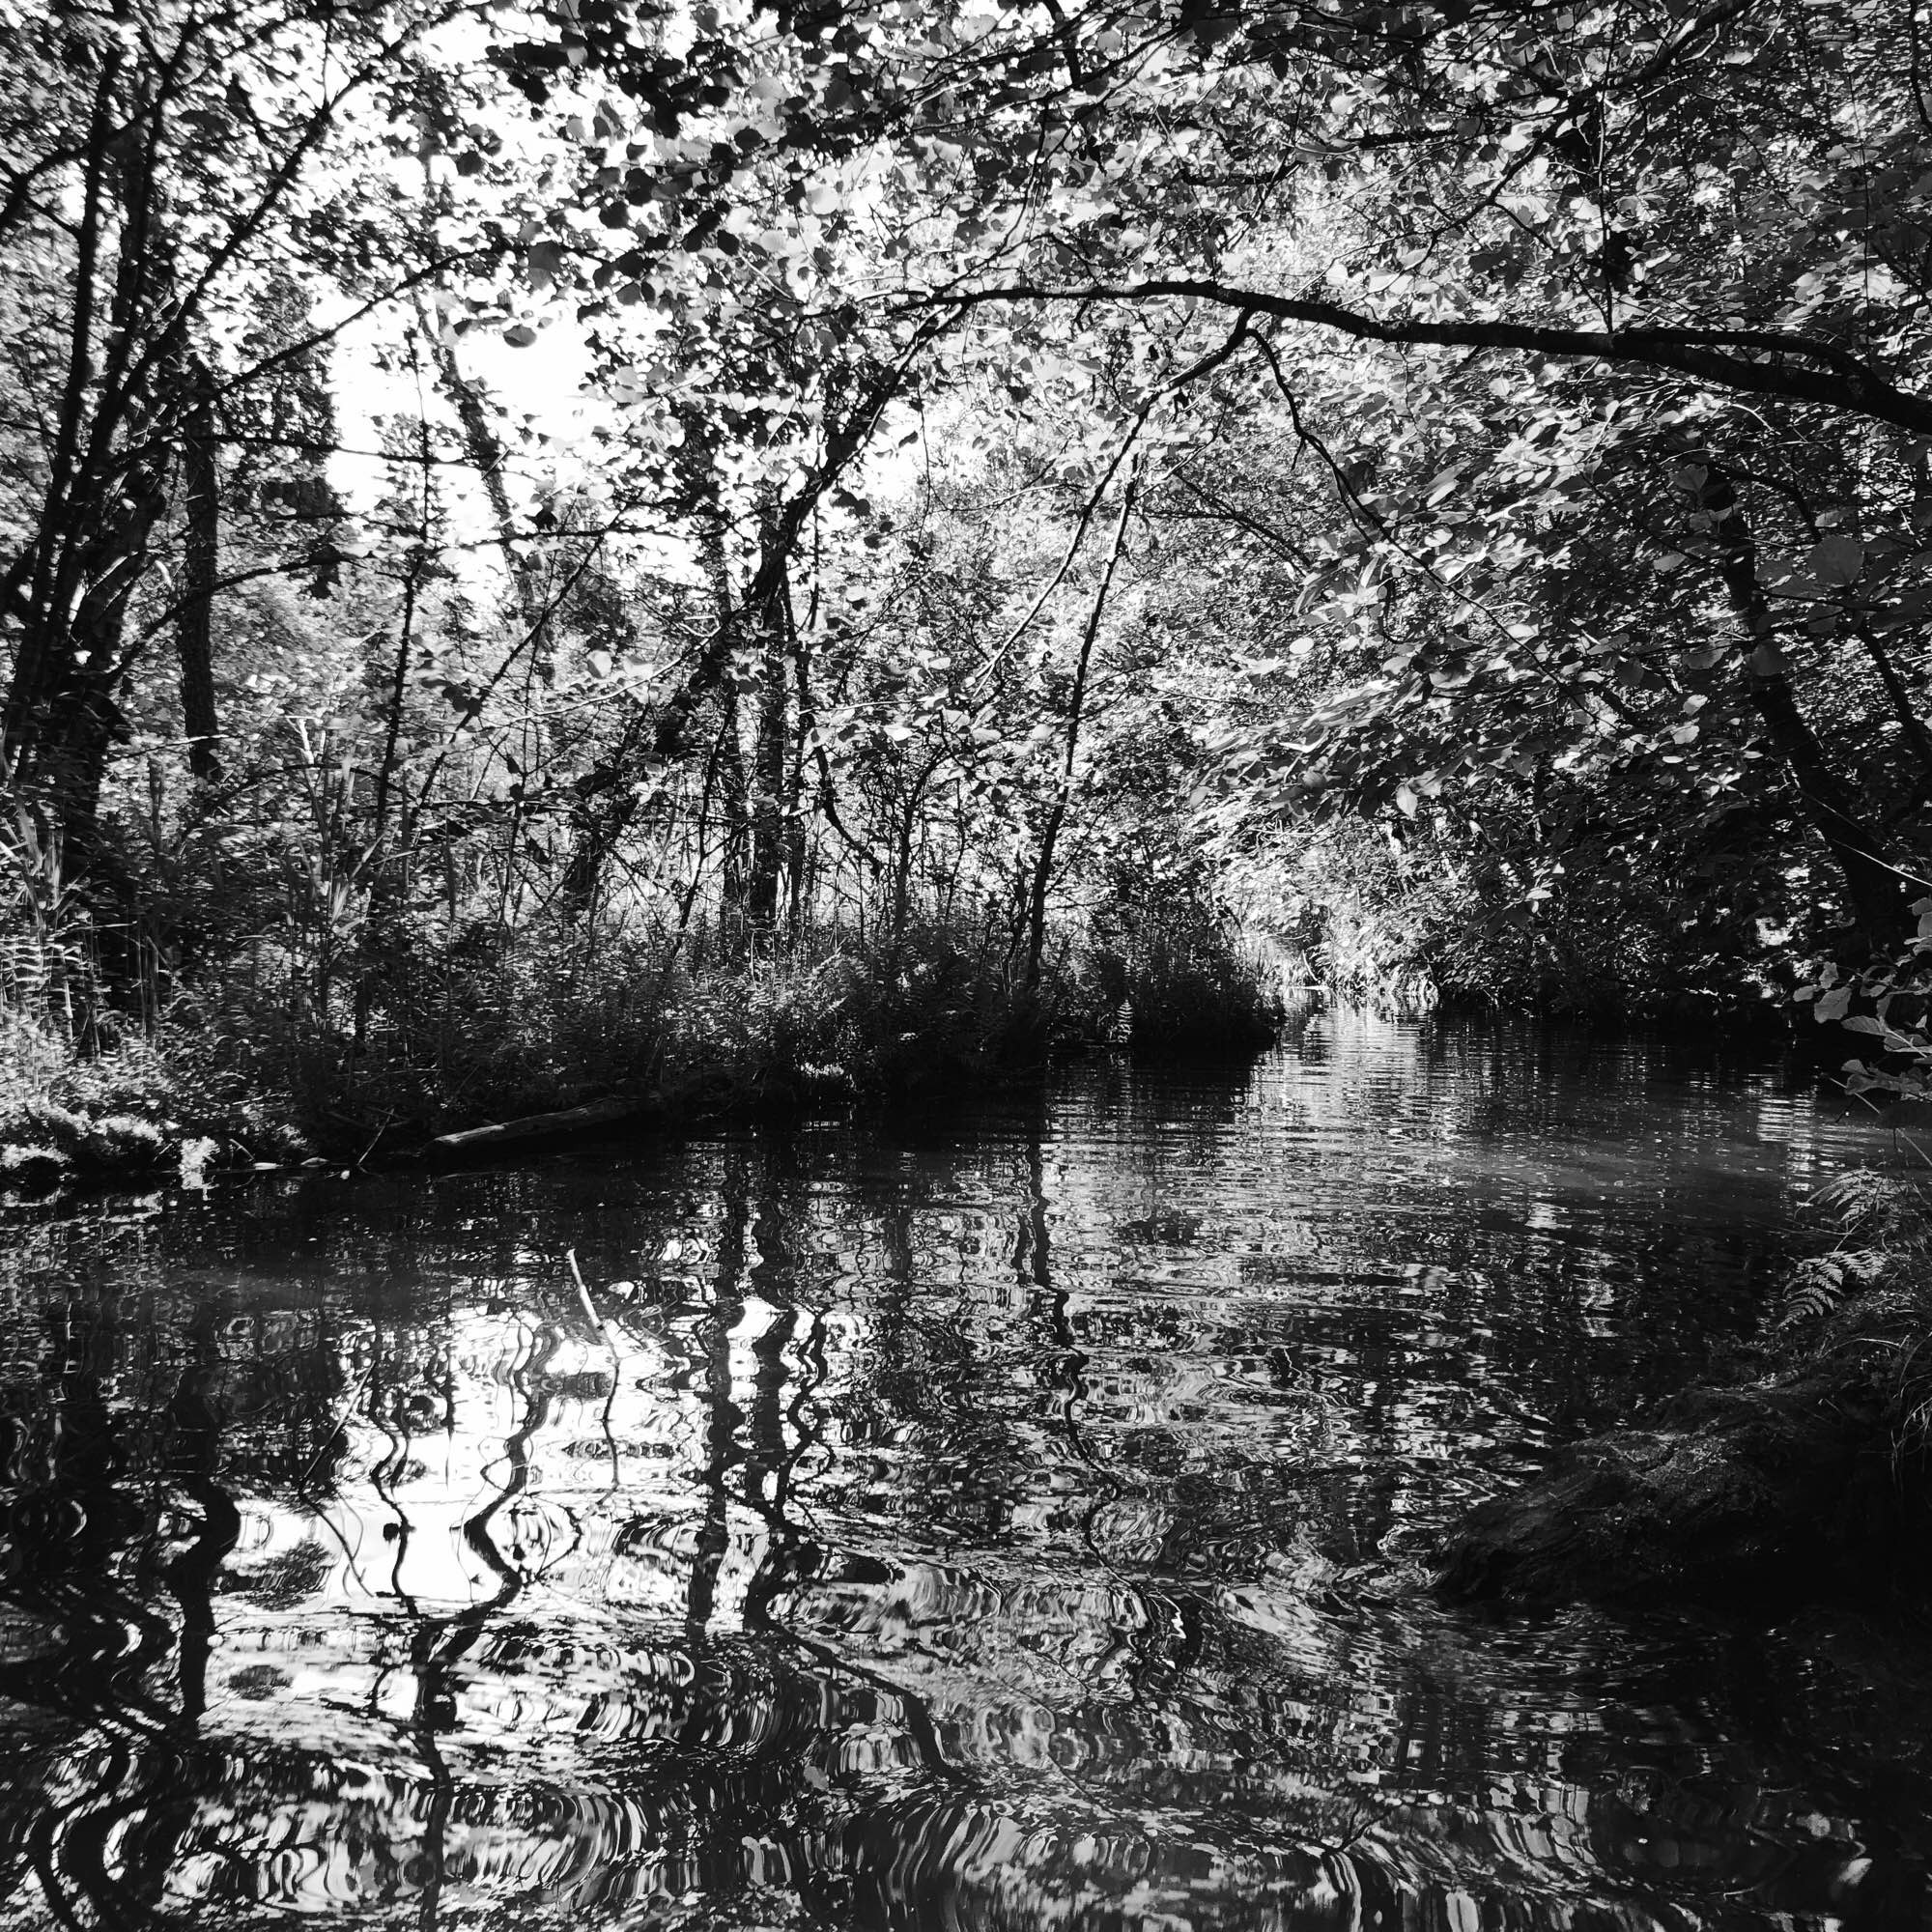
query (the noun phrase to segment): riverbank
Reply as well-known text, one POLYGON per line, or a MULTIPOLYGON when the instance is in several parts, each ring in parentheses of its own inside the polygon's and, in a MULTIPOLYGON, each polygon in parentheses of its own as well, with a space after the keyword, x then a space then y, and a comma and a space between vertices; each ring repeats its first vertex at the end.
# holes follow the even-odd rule
POLYGON ((882 954, 848 946, 588 983, 491 989, 467 1005, 445 1000, 438 1029, 397 1029, 379 1012, 332 1029, 302 1015, 252 1030, 215 1000, 184 998, 169 1020, 147 1029, 99 1011, 82 1031, 48 1013, 0 1009, 0 1184, 38 1189, 166 1174, 186 1159, 200 1171, 319 1162, 354 1165, 417 1155, 450 1158, 598 1132, 673 1131, 725 1119, 782 1119, 856 1105, 915 1104, 1039 1080, 1051 1065, 1109 1045, 1221 1056, 1255 1052, 1276 1037, 1285 1014, 1263 961, 1229 948, 1213 955, 1064 958, 1037 990, 1013 982, 997 962, 936 938, 882 954))
POLYGON ((1841 1236, 1837 1246, 1800 1264, 1761 1329, 1740 1379, 1678 1392, 1627 1427, 1591 1437, 1560 1452, 1541 1478, 1478 1506, 1445 1534, 1438 1548, 1437 1585, 1449 1598, 1528 1609, 1580 1600, 1636 1602, 1672 1598, 1760 1603, 1815 1597, 1883 1598, 1922 1585, 1932 1565, 1932 1243, 1925 1201, 1915 1182, 1854 1171, 1819 1192, 1841 1236))
POLYGON ((1922 1443, 1904 1449, 1899 1402, 1870 1363, 1724 1387, 1695 1387, 1670 1400, 1643 1426, 1594 1438, 1565 1451, 1548 1473, 1518 1492, 1483 1504, 1452 1531, 1442 1545, 1438 1585, 1451 1598, 1522 1609, 1580 1601, 1639 1603, 1670 1599, 1754 1603, 1818 1596, 1881 1597, 1924 1579, 1922 1538, 1932 1519, 1922 1443))

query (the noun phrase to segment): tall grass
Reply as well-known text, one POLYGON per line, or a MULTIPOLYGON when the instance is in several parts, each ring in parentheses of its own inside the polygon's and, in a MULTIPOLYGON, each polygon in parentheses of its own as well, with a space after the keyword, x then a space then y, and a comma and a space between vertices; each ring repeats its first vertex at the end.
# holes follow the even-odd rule
POLYGON ((1106 1031, 1117 1041, 1158 1052, 1245 1052, 1266 1043, 1280 1029, 1285 1012, 1283 957, 1263 936, 1228 932, 1207 918, 1138 932, 1125 944, 1100 951, 1090 968, 1113 1005, 1106 1031))
MULTIPOLYGON (((781 944, 753 943, 701 914, 679 925, 610 919, 584 924, 539 913, 518 928, 420 919, 380 933, 373 922, 334 961, 332 998, 316 999, 313 957, 282 940, 246 947, 227 974, 177 995, 175 1034, 198 1044, 196 1086, 233 1095, 282 1094, 311 1145, 349 1156, 520 1113, 549 1111, 614 1095, 659 1101, 667 1110, 781 1111, 838 1095, 928 1094, 1038 1060, 1037 1012, 1008 980, 1002 953, 983 935, 934 920, 912 920, 891 944, 838 924, 811 926, 781 944)), ((1058 1017, 1069 1034, 1087 1022, 1083 1007, 1058 1017)))
MULTIPOLYGON (((621 1095, 678 1111, 787 1110, 839 1096, 918 1096, 1038 1071, 1054 1051, 1117 1034, 1145 1048, 1252 1049, 1279 1024, 1279 960, 1185 888, 1113 898, 1098 919, 1065 923, 1036 986, 1016 952, 1011 906, 951 891, 895 907, 894 918, 821 891, 777 934, 724 918, 714 873, 679 884, 675 850, 644 889, 572 905, 534 869, 508 891, 501 872, 433 847, 379 856, 298 823, 263 837, 242 858, 184 828, 166 882, 184 918, 149 949, 167 967, 117 983, 96 959, 91 911, 64 875, 59 844, 24 810, 0 825, 0 1142, 43 1166, 159 1160, 181 1139, 210 1137, 253 1159, 315 1152, 353 1159, 494 1120, 621 1095)), ((143 890, 151 914, 167 896, 143 890)))

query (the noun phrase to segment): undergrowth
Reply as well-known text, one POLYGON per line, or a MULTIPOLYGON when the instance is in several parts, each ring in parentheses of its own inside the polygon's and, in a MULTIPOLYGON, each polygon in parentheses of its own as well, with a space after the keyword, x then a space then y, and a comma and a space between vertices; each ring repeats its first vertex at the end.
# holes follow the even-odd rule
POLYGON ((1250 863, 1244 899, 1335 999, 1393 1017, 1409 1017, 1445 1005, 1622 1022, 1635 1017, 1683 1018, 1756 1010, 1779 988, 1774 949, 1762 934, 1787 909, 1761 892, 1720 892, 1705 854, 1658 852, 1645 867, 1606 853, 1501 853, 1447 841, 1417 823, 1394 837, 1363 820, 1298 822, 1250 863))
MULTIPOLYGON (((1291 963, 1262 937, 1239 930, 1217 908, 1181 890, 1158 897, 1143 892, 1117 898, 1080 967, 1079 980, 1098 1005, 1101 1030, 1116 1042, 1160 1051, 1251 1051, 1279 1033, 1284 1013, 1282 987, 1291 963)), ((1081 1021, 1091 1028, 1095 1017, 1089 1012, 1081 1021)))
POLYGON ((16 1007, 0 1008, 0 1173, 43 1167, 64 1168, 158 1166, 168 1157, 167 1125, 174 1099, 173 1079, 159 1051, 139 1035, 82 1052, 71 1037, 16 1007))
POLYGON ((1866 1384, 1881 1402, 1896 1458, 1922 1462, 1932 1455, 1932 1196, 1915 1179, 1855 1168, 1816 1189, 1807 1207, 1833 1236, 1833 1245, 1797 1263, 1765 1324, 1760 1343, 1773 1362, 1786 1371, 1828 1370, 1866 1384))
POLYGON ((85 1030, 27 1003, 0 1003, 0 1140, 18 1165, 63 1168, 158 1165, 188 1136, 210 1136, 236 1156, 284 1158, 312 1151, 349 1160, 486 1122, 617 1096, 657 1102, 666 1113, 786 1112, 834 1098, 928 1096, 1039 1069, 1052 1053, 1105 1037, 1111 1009, 1124 1002, 1136 1043, 1258 1045, 1275 1022, 1269 961, 1183 935, 1119 953, 1065 955, 1037 993, 1014 986, 999 952, 939 923, 913 923, 887 949, 835 928, 808 932, 782 948, 759 949, 697 924, 681 934, 610 932, 590 937, 556 923, 440 943, 389 944, 332 962, 327 985, 290 949, 258 944, 172 996, 149 1027, 116 1018, 91 995, 85 1030))
POLYGON ((1278 1023, 1277 967, 1185 881, 1107 896, 1101 912, 1060 939, 1036 984, 1019 964, 1013 926, 989 913, 948 919, 913 906, 890 924, 830 922, 761 934, 688 901, 673 921, 639 908, 504 907, 481 893, 440 895, 290 863, 285 902, 237 888, 202 918, 191 955, 151 934, 138 936, 136 968, 101 966, 99 911, 66 880, 59 841, 25 809, 0 823, 0 1144, 16 1169, 160 1166, 188 1140, 211 1140, 233 1158, 363 1157, 446 1131, 611 1097, 658 1104, 666 1114, 792 1110, 835 1096, 922 1096, 1038 1070, 1055 1052, 1126 1033, 1137 1045, 1258 1046, 1278 1023))

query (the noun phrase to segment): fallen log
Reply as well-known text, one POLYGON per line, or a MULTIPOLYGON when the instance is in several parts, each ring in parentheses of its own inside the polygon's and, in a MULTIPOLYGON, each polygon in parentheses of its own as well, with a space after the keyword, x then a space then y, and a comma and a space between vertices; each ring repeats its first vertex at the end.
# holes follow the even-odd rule
POLYGON ((512 1148, 522 1149, 641 1124, 658 1117, 662 1105, 655 1099, 612 1097, 440 1135, 430 1143, 429 1151, 436 1158, 454 1160, 473 1158, 512 1148))

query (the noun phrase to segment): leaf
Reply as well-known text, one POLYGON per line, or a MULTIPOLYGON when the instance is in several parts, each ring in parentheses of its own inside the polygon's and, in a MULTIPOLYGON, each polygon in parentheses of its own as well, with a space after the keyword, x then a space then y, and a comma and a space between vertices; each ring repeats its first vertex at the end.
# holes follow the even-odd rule
POLYGON ((1815 1018, 1822 1024, 1843 1019, 1850 1005, 1854 988, 1847 984, 1833 987, 1819 997, 1813 1009, 1815 1018))
POLYGON ((1857 582, 1863 573, 1865 557, 1863 548, 1857 539, 1843 534, 1833 534, 1822 539, 1806 553, 1805 567, 1820 583, 1834 587, 1843 587, 1857 582))
POLYGON ((1774 1326, 1779 1333, 1824 1321, 1837 1309, 1848 1292, 1869 1286, 1883 1270, 1887 1256, 1880 1250, 1841 1250, 1803 1260, 1793 1270, 1774 1326))
POLYGON ((531 285, 540 292, 552 284, 561 264, 563 252, 561 244, 554 240, 544 240, 533 243, 527 251, 526 260, 531 285))

